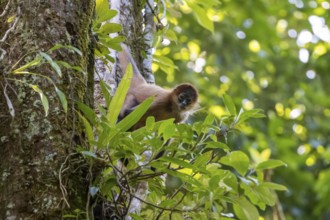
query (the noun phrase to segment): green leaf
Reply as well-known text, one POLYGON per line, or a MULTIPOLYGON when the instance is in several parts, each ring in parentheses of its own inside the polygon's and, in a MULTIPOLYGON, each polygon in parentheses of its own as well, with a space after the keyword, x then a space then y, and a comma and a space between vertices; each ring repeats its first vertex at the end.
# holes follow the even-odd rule
POLYGON ((175 71, 173 70, 179 68, 174 64, 173 60, 170 59, 164 56, 160 56, 154 55, 153 58, 154 63, 159 65, 159 66, 165 73, 170 74, 175 71))
POLYGON ((214 32, 214 28, 213 21, 209 19, 207 15, 207 11, 203 8, 198 5, 198 4, 191 2, 187 2, 188 6, 193 10, 194 14, 196 17, 199 24, 213 33, 214 32))
POLYGON ((288 190, 287 187, 286 187, 283 185, 278 184, 271 182, 263 182, 261 185, 268 188, 275 190, 283 191, 287 191, 288 190))
POLYGON ((179 178, 184 182, 188 183, 195 186, 203 188, 203 184, 201 183, 196 179, 190 175, 183 173, 171 170, 164 167, 165 166, 158 163, 150 163, 151 166, 156 168, 163 172, 167 173, 168 174, 179 178))
POLYGON ((247 196, 252 203, 258 206, 261 210, 265 210, 266 206, 266 205, 273 206, 275 203, 276 198, 274 193, 268 188, 260 184, 255 184, 252 182, 247 184, 244 182, 241 183, 241 187, 242 189, 243 187, 245 196, 247 196))
POLYGON ((247 119, 254 118, 263 118, 266 116, 263 114, 263 110, 261 109, 245 110, 241 109, 237 119, 237 124, 239 124, 247 120, 247 119))
POLYGON ((176 158, 170 157, 161 157, 160 160, 162 161, 169 162, 175 164, 179 166, 181 166, 181 168, 188 168, 193 170, 197 170, 197 168, 193 165, 187 162, 176 158))
POLYGON ((94 152, 88 151, 81 151, 80 153, 86 156, 94 158, 97 158, 97 156, 94 152))
POLYGON ((40 55, 45 58, 52 67, 61 78, 62 76, 62 74, 60 66, 47 54, 43 52, 39 52, 40 55))
MULTIPOLYGON (((121 47, 120 43, 124 42, 126 38, 122 36, 116 36, 118 37, 110 38, 111 39, 107 38, 106 41, 107 42, 103 42, 106 47, 109 48, 119 51, 121 51, 122 48, 121 47)), ((104 56, 108 58, 107 59, 111 58, 110 61, 114 59, 113 58, 106 55, 104 56)), ((101 53, 104 54, 104 53, 105 52, 101 53)))
POLYGON ((198 156, 195 161, 194 164, 194 165, 198 170, 202 170, 206 171, 205 167, 212 157, 213 152, 211 151, 210 151, 203 153, 204 154, 198 156), (200 169, 201 168, 203 169, 200 169))
POLYGON ((256 167, 256 169, 262 169, 260 170, 269 169, 273 169, 280 166, 286 166, 286 164, 282 161, 273 159, 269 159, 269 160, 259 163, 256 167))
POLYGON ((228 112, 232 115, 236 115, 237 114, 236 112, 236 108, 234 103, 231 97, 226 94, 224 94, 223 97, 224 102, 225 106, 226 107, 228 112))
POLYGON ((77 48, 69 45, 65 45, 57 44, 55 46, 48 50, 51 52, 58 49, 64 48, 76 53, 81 56, 82 56, 82 52, 77 48))
POLYGON ((111 128, 107 122, 101 122, 102 130, 103 131, 99 134, 98 141, 100 144, 102 149, 104 147, 102 146, 107 146, 112 139, 113 138, 119 133, 119 130, 116 128, 111 128))
POLYGON ((216 142, 210 141, 211 142, 207 142, 206 148, 217 149, 222 149, 226 151, 227 152, 231 149, 224 143, 220 142, 216 142))
POLYGON ((27 63, 24 65, 20 67, 13 71, 14 74, 20 73, 24 70, 30 67, 40 64, 40 63, 42 59, 42 57, 41 56, 37 56, 35 59, 28 63, 27 63))
POLYGON ((234 151, 225 156, 220 159, 220 163, 230 166, 234 168, 243 176, 245 175, 249 167, 249 159, 247 155, 240 151, 234 151))
POLYGON ((72 66, 68 63, 64 61, 56 61, 56 63, 63 66, 68 69, 72 69, 72 66))
POLYGON ((85 73, 82 68, 78 66, 72 66, 68 63, 64 61, 60 61, 56 60, 55 62, 60 65, 63 66, 68 69, 72 69, 78 71, 76 72, 80 72, 84 74, 85 75, 86 75, 86 71, 85 73))
POLYGON ((159 205, 161 207, 165 207, 163 208, 168 207, 175 205, 177 202, 176 200, 172 199, 165 199, 167 200, 163 200, 159 205))
POLYGON ((111 95, 107 84, 102 80, 100 80, 100 87, 102 92, 103 98, 104 96, 106 106, 109 106, 111 98, 111 95))
POLYGON ((226 191, 229 192, 238 192, 238 182, 237 178, 234 173, 227 170, 217 170, 216 173, 222 177, 221 181, 218 185, 226 191))
POLYGON ((145 220, 145 218, 144 218, 139 215, 132 213, 128 214, 135 220, 145 220))
POLYGON ((78 112, 78 114, 82 121, 84 125, 87 139, 89 141, 94 141, 94 135, 93 130, 90 124, 86 118, 78 112))
POLYGON ((109 122, 110 126, 114 126, 116 124, 118 116, 121 110, 121 109, 126 97, 126 95, 130 87, 130 85, 133 73, 132 72, 132 66, 130 63, 127 67, 126 72, 124 76, 118 86, 117 90, 112 99, 112 100, 109 105, 108 110, 107 118, 109 122))
POLYGON ((238 219, 245 220, 258 220, 259 218, 259 214, 257 208, 250 203, 247 199, 243 197, 238 197, 240 198, 235 199, 234 205, 234 209, 236 216, 237 214, 238 219))
POLYGON ((212 175, 208 183, 209 186, 211 191, 213 191, 217 189, 218 188, 219 188, 220 179, 221 181, 222 177, 219 175, 212 175))
POLYGON ((55 86, 55 91, 57 94, 60 100, 65 113, 67 113, 68 105, 66 97, 64 93, 59 89, 57 89, 59 88, 55 86))
POLYGON ((132 112, 128 115, 115 126, 121 131, 126 131, 129 129, 138 122, 145 113, 149 108, 151 105, 153 101, 153 97, 150 97, 145 100, 139 105, 135 108, 133 112, 132 112))
POLYGON ((109 5, 107 0, 96 0, 95 11, 97 23, 99 23, 110 20, 111 19, 115 16, 117 15, 117 11, 109 9, 109 5))
POLYGON ((204 120, 203 125, 212 125, 215 119, 215 116, 212 114, 208 114, 204 120))
POLYGON ((122 26, 120 24, 112 23, 105 23, 107 24, 103 24, 100 28, 99 31, 107 34, 111 33, 115 33, 120 31, 122 30, 122 26))
POLYGON ((155 118, 153 116, 149 116, 146 120, 146 126, 147 130, 151 131, 152 130, 154 129, 155 125, 155 118))
POLYGON ((30 87, 40 95, 40 98, 45 112, 45 116, 49 115, 48 114, 49 109, 49 105, 47 97, 46 97, 41 89, 36 85, 29 84, 30 87))
POLYGON ((166 33, 166 38, 170 40, 171 41, 175 41, 173 42, 177 43, 178 39, 175 32, 172 30, 168 29, 166 33))
POLYGON ((79 109, 80 110, 82 111, 84 115, 92 124, 93 125, 95 125, 97 121, 96 122, 97 117, 93 109, 90 108, 90 107, 83 103, 77 101, 76 103, 79 109))
POLYGON ((162 121, 162 122, 158 130, 158 134, 163 136, 164 140, 165 141, 169 140, 176 132, 176 130, 175 126, 173 122, 175 120, 171 119, 173 120, 169 119, 171 120, 166 120, 162 121))

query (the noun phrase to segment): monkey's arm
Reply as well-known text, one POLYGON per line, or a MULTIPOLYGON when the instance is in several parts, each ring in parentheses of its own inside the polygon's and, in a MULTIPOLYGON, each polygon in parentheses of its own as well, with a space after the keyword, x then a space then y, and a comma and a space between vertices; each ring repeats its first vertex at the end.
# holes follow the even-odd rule
POLYGON ((130 113, 134 110, 134 109, 139 103, 136 99, 134 95, 128 93, 125 99, 124 103, 121 109, 121 111, 118 118, 118 122, 120 121, 130 113))

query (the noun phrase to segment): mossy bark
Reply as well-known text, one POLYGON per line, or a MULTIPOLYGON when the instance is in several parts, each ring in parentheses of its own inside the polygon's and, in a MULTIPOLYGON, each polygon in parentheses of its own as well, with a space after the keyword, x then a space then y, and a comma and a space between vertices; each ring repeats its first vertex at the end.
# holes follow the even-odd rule
MULTIPOLYGON (((73 0, 69 1, 47 0, 20 1, 15 0, 10 3, 9 8, 5 16, 0 18, 0 39, 12 24, 7 22, 11 16, 19 17, 18 23, 8 37, 0 46, 6 53, 0 64, 0 104, 0 219, 61 219, 64 213, 69 213, 75 209, 84 210, 87 190, 84 175, 84 168, 79 165, 83 163, 79 155, 75 153, 76 146, 81 144, 81 130, 74 106, 75 101, 93 103, 93 50, 91 38, 91 24, 94 6, 94 0, 73 0), (54 60, 60 60, 82 68, 84 73, 77 71, 62 68, 63 77, 59 76, 49 64, 44 64, 29 70, 30 71, 50 78, 65 94, 68 101, 68 112, 65 113, 52 84, 46 79, 37 75, 12 75, 11 70, 17 62, 17 68, 34 59, 39 51, 46 52, 56 44, 69 45, 77 48, 82 52, 81 56, 64 48, 49 54, 54 60), (38 94, 32 90, 29 84, 37 85, 45 94, 49 102, 49 113, 46 117, 38 94), (7 104, 9 98, 12 103, 15 113, 14 117, 10 116, 7 104), (8 95, 7 100, 4 93, 8 95)), ((5 4, 0 4, 0 13, 4 10, 5 4)))

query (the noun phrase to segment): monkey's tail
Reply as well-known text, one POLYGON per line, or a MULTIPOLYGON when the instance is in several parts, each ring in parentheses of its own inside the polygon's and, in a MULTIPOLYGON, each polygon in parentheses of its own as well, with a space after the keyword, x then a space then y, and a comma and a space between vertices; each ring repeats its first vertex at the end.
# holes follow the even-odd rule
POLYGON ((131 54, 131 52, 127 45, 121 43, 122 51, 118 53, 118 57, 120 65, 121 68, 123 73, 125 73, 128 64, 131 63, 133 69, 133 73, 136 75, 142 76, 142 75, 138 68, 136 63, 133 58, 131 54))

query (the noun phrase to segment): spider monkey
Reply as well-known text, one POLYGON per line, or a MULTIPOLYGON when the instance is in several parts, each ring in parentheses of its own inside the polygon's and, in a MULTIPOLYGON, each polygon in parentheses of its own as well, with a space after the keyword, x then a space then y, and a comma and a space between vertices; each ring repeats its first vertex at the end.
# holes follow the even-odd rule
POLYGON ((124 73, 128 64, 131 63, 133 71, 133 76, 131 82, 131 84, 119 116, 119 120, 123 119, 127 115, 134 110, 135 107, 149 97, 153 95, 154 100, 151 106, 138 122, 130 130, 135 130, 144 126, 147 116, 154 116, 155 121, 166 120, 164 119, 174 118, 176 123, 183 122, 198 105, 198 93, 196 89, 193 85, 186 83, 181 84, 171 89, 165 89, 156 85, 148 84, 140 72, 127 46, 122 43, 122 51, 118 55, 118 59, 123 73, 124 73))

